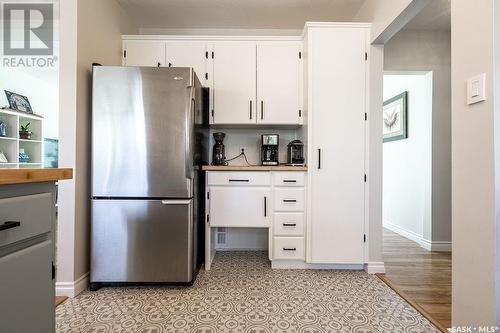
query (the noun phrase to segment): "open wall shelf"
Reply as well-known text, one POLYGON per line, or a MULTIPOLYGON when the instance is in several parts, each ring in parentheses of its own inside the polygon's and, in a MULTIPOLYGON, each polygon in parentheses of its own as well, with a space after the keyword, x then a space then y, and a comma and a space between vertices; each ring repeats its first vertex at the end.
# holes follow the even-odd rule
POLYGON ((3 152, 8 161, 7 163, 0 162, 0 169, 25 168, 39 168, 43 167, 43 158, 44 154, 43 149, 43 118, 37 115, 33 115, 9 109, 0 109, 0 121, 6 124, 6 136, 0 136, 0 152, 3 152), (32 133, 31 139, 22 139, 18 136, 21 125, 25 126, 29 123, 29 128, 32 133), (29 163, 23 163, 19 162, 19 154, 23 150, 30 158, 29 163))

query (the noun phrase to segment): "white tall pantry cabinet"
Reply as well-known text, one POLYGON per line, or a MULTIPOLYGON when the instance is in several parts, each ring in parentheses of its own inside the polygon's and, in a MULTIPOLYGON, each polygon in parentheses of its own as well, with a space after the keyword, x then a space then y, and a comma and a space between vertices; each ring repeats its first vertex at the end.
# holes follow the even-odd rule
POLYGON ((304 46, 307 108, 308 157, 309 177, 309 199, 307 245, 307 262, 315 264, 364 264, 365 234, 365 165, 367 104, 366 89, 368 61, 367 44, 369 33, 369 26, 364 24, 336 24, 312 23, 306 25, 304 46))

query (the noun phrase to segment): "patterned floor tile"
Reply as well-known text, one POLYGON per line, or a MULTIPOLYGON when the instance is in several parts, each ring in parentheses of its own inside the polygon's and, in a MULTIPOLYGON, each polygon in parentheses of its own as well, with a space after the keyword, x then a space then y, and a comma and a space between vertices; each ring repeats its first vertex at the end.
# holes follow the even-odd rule
POLYGON ((104 288, 96 292, 87 291, 75 298, 66 301, 56 309, 56 329, 58 333, 75 332, 104 333, 111 332, 152 333, 175 332, 241 332, 245 333, 286 332, 337 332, 341 333, 388 332, 420 333, 438 332, 426 319, 377 278, 360 271, 294 270, 271 270, 266 252, 218 252, 211 271, 201 271, 193 287, 160 287, 104 288))

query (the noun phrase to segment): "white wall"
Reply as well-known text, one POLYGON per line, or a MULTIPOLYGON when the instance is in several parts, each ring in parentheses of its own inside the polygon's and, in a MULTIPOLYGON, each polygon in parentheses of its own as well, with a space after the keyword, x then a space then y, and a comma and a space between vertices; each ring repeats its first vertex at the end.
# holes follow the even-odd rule
POLYGON ((495 205, 495 198, 499 195, 495 191, 495 135, 499 129, 495 127, 495 118, 493 93, 494 55, 494 0, 479 1, 461 0, 452 0, 451 5, 452 105, 452 216, 453 225, 452 292, 452 325, 494 325, 499 323, 496 317, 496 293, 495 276, 496 272, 497 228, 495 218, 499 207, 495 205), (487 101, 468 106, 466 103, 466 82, 468 78, 481 73, 486 73, 487 77, 486 85, 487 101))
POLYGON ((34 113, 44 117, 43 130, 45 138, 50 138, 57 139, 59 135, 58 133, 59 99, 59 82, 58 67, 49 70, 45 69, 10 69, 2 67, 0 70, 0 106, 8 106, 8 101, 4 93, 4 90, 15 92, 28 97, 34 113))
POLYGON ((449 31, 400 31, 385 45, 384 64, 385 71, 433 71, 433 85, 432 100, 433 106, 432 123, 432 225, 424 231, 424 238, 432 242, 432 246, 438 249, 449 249, 451 238, 451 35, 449 31))
POLYGON ((121 51, 121 34, 130 34, 138 32, 116 0, 66 0, 61 3, 61 58, 60 81, 60 125, 61 137, 60 166, 74 168, 74 180, 61 183, 59 197, 61 201, 59 206, 58 269, 56 289, 58 293, 74 296, 75 281, 83 281, 76 289, 86 285, 84 278, 89 271, 90 181, 90 156, 91 66, 94 62, 106 65, 120 65, 122 60, 121 51))
POLYGON ((372 24, 371 38, 373 43, 378 44, 382 44, 386 42, 414 17, 432 0, 366 0, 362 6, 354 17, 354 21, 359 22, 371 22, 372 24))
POLYGON ((383 143, 383 212, 384 226, 416 241, 420 242, 422 238, 430 236, 431 220, 431 176, 432 164, 431 160, 432 150, 432 73, 407 73, 384 75, 384 100, 387 100, 406 91, 408 92, 408 139, 388 142, 383 143))

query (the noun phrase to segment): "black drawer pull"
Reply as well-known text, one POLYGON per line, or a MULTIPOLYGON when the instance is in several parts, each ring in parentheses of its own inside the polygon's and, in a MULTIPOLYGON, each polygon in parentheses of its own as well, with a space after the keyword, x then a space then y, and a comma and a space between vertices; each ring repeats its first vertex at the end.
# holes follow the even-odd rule
POLYGON ((229 179, 229 182, 249 182, 249 180, 247 179, 229 179))
POLYGON ((298 201, 294 199, 284 199, 283 202, 286 203, 295 203, 298 201))
POLYGON ((296 248, 283 248, 284 251, 296 251, 296 248))
POLYGON ((296 227, 296 223, 283 223, 283 226, 286 227, 296 227))
POLYGON ((287 179, 283 180, 283 183, 295 183, 298 181, 296 180, 285 180, 287 179))
POLYGON ((13 228, 18 227, 22 224, 18 221, 6 221, 8 222, 4 222, 4 224, 0 225, 0 231, 7 230, 13 228))

